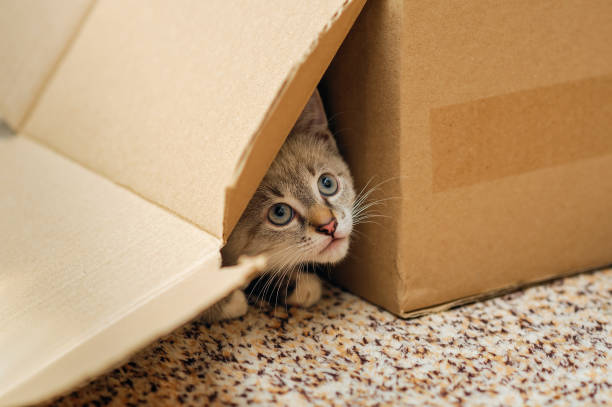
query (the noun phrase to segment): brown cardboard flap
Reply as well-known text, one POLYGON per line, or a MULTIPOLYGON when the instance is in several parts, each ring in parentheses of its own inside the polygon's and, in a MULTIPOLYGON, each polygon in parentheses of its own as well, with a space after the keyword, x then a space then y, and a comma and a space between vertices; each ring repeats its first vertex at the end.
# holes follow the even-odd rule
MULTIPOLYGON (((102 1, 95 6, 77 38, 42 95, 26 126, 26 133, 78 162, 190 221, 219 238, 223 235, 225 188, 234 183, 234 173, 245 151, 286 82, 311 52, 321 33, 327 31, 351 2, 344 0, 322 0, 301 2, 151 1, 144 6, 140 1, 102 1)), ((305 104, 318 78, 308 76, 309 81, 292 95, 292 120, 285 120, 275 134, 288 133, 301 105, 305 104)), ((261 178, 270 160, 263 160, 250 169, 261 178)), ((279 148, 283 138, 273 138, 268 147, 271 152, 279 148)), ((339 46, 344 35, 335 39, 339 46)))
POLYGON ((31 403, 86 380, 115 364, 142 346, 179 325, 245 282, 255 264, 247 264, 220 272, 219 240, 101 177, 25 138, 0 134, 0 160, 3 166, 0 177, 0 327, 0 405, 31 403))
POLYGON ((51 1, 25 0, 1 0, 0 8, 0 115, 13 129, 17 129, 32 105, 38 94, 89 10, 93 0, 51 1))

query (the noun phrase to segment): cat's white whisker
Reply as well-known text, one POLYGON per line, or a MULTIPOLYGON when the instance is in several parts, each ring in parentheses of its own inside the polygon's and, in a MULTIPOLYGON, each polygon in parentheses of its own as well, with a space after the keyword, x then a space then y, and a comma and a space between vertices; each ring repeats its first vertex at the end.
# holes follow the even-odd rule
MULTIPOLYGON (((286 268, 285 273, 284 271, 282 278, 284 284, 285 282, 285 294, 286 292, 285 299, 287 296, 287 292, 289 283, 288 278, 289 277, 293 274, 295 270, 298 266, 297 262, 296 264, 294 264, 290 267, 286 268)), ((278 285, 277 293, 275 303, 275 308, 278 304, 278 296, 282 285, 278 285)), ((286 305, 285 303, 285 307, 286 309, 286 305)))
POLYGON ((355 217, 353 219, 353 225, 356 225, 363 222, 365 220, 375 218, 380 218, 391 219, 392 217, 388 215, 379 214, 375 213, 367 213, 363 214, 359 215, 361 216, 355 217))
POLYGON ((274 307, 275 312, 278 304, 278 296, 281 286, 284 281, 285 274, 287 270, 290 270, 287 268, 280 273, 280 276, 276 283, 272 289, 272 294, 276 289, 276 294, 274 306, 274 307))
POLYGON ((359 193, 355 197, 353 205, 360 202, 364 199, 363 196, 364 192, 368 187, 370 183, 374 178, 375 177, 371 177, 362 188, 359 193))
POLYGON ((393 196, 395 197, 388 197, 374 200, 370 201, 365 201, 361 202, 358 204, 353 205, 353 208, 358 209, 363 207, 366 206, 368 207, 372 205, 378 205, 391 200, 396 199, 401 199, 401 197, 397 196, 393 196))
MULTIPOLYGON (((374 192, 380 189, 381 186, 391 181, 401 179, 407 176, 397 176, 395 177, 391 177, 380 182, 368 189, 367 189, 369 185, 374 178, 375 177, 371 177, 367 182, 355 199, 353 206, 357 206, 364 201, 374 192)), ((399 198, 401 197, 396 197, 399 198)))
MULTIPOLYGON (((359 221, 354 223, 355 226, 360 225, 371 223, 374 223, 374 221, 361 220, 359 221)), ((380 223, 376 222, 376 224, 380 226, 380 223)))
POLYGON ((269 289, 271 295, 276 290, 275 308, 278 304, 278 297, 283 284, 286 280, 286 278, 294 272, 295 268, 304 261, 304 253, 309 246, 306 242, 299 245, 286 247, 275 253, 275 265, 272 270, 272 276, 263 288, 263 297, 266 298, 268 294, 269 289))
MULTIPOLYGON (((260 296, 263 296, 264 298, 268 288, 268 284, 272 284, 270 280, 276 279, 276 269, 270 269, 266 274, 265 278, 266 280, 263 287, 261 288, 255 301, 259 303, 260 296)), ((263 279, 264 278, 259 278, 251 289, 249 293, 248 298, 249 300, 251 298, 252 294, 257 288, 263 279)), ((293 248, 290 246, 283 249, 279 252, 277 252, 277 255, 288 251, 293 248)))
MULTIPOLYGON (((303 256, 299 256, 299 257, 295 263, 283 268, 283 271, 280 277, 278 284, 274 286, 273 291, 276 289, 275 310, 278 305, 278 296, 283 283, 285 284, 285 299, 287 296, 287 291, 289 283, 288 278, 292 278, 291 277, 296 269, 303 260, 303 256)), ((286 309, 286 303, 285 306, 286 309)))

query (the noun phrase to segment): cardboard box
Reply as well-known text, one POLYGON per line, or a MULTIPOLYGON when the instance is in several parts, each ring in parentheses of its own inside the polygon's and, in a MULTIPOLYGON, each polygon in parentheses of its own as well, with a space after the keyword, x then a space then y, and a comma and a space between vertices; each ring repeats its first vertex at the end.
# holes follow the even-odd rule
MULTIPOLYGON (((0 292, 3 299, 0 311, 0 405, 30 403, 64 391, 109 368, 149 342, 192 317, 249 279, 263 261, 253 258, 234 268, 221 270, 219 250, 316 85, 363 7, 364 0, 322 0, 306 2, 202 2, 70 1, 47 6, 38 1, 4 0, 0 5, 0 114, 18 135, 0 135, 0 292)), ((612 6, 607 2, 515 2, 373 1, 368 4, 328 70, 322 87, 328 110, 358 186, 384 181, 374 196, 386 200, 378 224, 363 224, 349 259, 337 273, 340 284, 404 317, 506 288, 612 262, 612 120, 612 6)))
POLYGON ((115 365, 146 344, 188 320, 245 282, 261 265, 262 259, 249 259, 237 267, 221 270, 220 248, 364 4, 363 0, 323 0, 306 2, 148 1, 81 1, 51 2, 4 0, 0 6, 0 115, 18 135, 3 130, 0 136, 0 260, 0 405, 17 405, 38 401, 73 387, 115 365))
POLYGON ((595 268, 612 263, 612 3, 604 1, 585 2, 523 1, 504 2, 460 1, 369 1, 329 68, 324 83, 326 102, 357 186, 385 181, 374 195, 376 199, 389 199, 375 211, 390 217, 373 219, 378 223, 361 225, 361 235, 352 248, 354 255, 333 274, 336 280, 347 288, 401 316, 413 316, 487 296, 504 289, 573 272, 595 268))

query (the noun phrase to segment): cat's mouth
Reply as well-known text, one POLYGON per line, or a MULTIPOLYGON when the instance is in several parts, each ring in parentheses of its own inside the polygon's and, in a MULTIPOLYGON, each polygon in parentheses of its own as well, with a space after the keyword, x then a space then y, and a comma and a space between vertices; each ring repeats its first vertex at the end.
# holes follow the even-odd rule
POLYGON ((331 239, 329 243, 318 253, 320 254, 324 254, 332 251, 336 248, 343 244, 346 239, 345 237, 336 237, 331 239))

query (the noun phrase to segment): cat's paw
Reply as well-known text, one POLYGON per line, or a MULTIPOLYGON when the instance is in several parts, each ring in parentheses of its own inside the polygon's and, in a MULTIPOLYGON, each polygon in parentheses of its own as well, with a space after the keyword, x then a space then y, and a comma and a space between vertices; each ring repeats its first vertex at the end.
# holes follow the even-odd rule
POLYGON ((221 306, 221 319, 230 319, 237 318, 246 314, 248 307, 247 299, 243 291, 239 290, 235 290, 234 292, 227 297, 224 301, 221 306))
POLYGON ((309 307, 320 300, 322 293, 322 282, 316 274, 305 273, 297 277, 295 281, 296 286, 292 294, 286 298, 286 304, 293 305, 304 307, 309 307))

